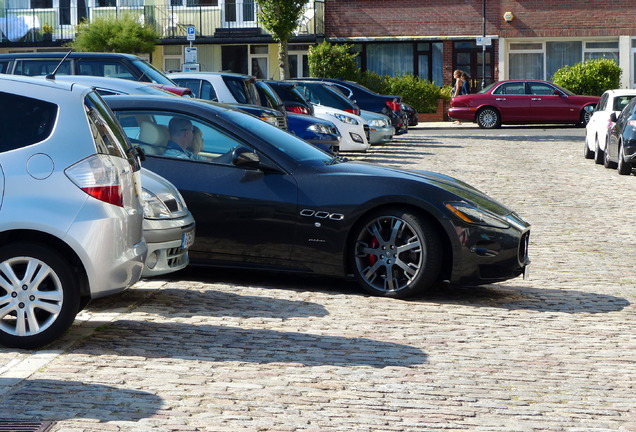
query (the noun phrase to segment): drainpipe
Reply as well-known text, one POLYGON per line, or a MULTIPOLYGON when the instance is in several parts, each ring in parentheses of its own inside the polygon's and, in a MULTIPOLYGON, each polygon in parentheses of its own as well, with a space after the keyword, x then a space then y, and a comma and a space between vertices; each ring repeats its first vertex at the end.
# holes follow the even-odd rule
MULTIPOLYGON (((481 87, 483 91, 486 85, 485 77, 486 65, 485 66, 486 58, 486 47, 485 43, 482 47, 482 80, 481 87)), ((482 29, 483 37, 486 38, 486 0, 482 0, 482 29)))

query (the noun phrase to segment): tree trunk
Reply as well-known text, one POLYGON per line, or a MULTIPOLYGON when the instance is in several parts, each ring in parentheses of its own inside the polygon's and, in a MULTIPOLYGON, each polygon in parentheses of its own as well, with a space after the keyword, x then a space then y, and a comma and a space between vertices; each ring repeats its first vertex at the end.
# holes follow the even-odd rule
POLYGON ((288 43, 285 39, 285 41, 279 41, 279 51, 278 56, 280 76, 280 80, 285 80, 289 78, 289 73, 288 50, 288 43))

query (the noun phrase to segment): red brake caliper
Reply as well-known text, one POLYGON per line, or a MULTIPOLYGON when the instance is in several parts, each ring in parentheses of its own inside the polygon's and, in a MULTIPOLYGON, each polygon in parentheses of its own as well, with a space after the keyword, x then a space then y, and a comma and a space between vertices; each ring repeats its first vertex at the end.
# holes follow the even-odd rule
MULTIPOLYGON (((373 265, 377 262, 378 258, 376 255, 369 255, 369 261, 371 265, 373 265)), ((379 245, 379 241, 374 237, 371 241, 371 242, 370 246, 373 248, 377 248, 379 245)))

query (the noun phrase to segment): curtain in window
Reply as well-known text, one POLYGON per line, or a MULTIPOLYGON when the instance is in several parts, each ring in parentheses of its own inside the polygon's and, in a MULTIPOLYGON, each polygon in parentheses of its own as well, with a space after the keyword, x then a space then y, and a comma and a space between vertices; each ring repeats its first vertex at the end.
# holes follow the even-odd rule
POLYGON ((413 74, 414 55, 413 52, 413 44, 407 43, 400 43, 396 44, 369 44, 367 47, 367 70, 382 75, 396 76, 408 73, 413 74))
POLYGON ((543 58, 543 53, 511 53, 509 57, 509 79, 544 79, 543 58))
POLYGON ((579 41, 573 41, 569 42, 546 42, 546 65, 547 79, 551 80, 555 72, 562 67, 566 65, 572 66, 582 60, 582 43, 579 41))

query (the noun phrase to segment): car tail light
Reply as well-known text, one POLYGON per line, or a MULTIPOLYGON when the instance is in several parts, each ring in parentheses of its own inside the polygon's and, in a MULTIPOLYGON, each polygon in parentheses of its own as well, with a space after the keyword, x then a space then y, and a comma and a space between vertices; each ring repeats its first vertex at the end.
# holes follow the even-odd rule
POLYGON ((104 155, 94 155, 75 164, 65 170, 67 177, 82 190, 89 195, 101 201, 118 206, 123 207, 122 183, 118 169, 108 156, 104 155))
POLYGON ((360 110, 352 108, 348 108, 343 111, 345 111, 358 116, 360 115, 360 110))
POLYGON ((306 107, 300 106, 293 106, 287 108, 287 111, 298 114, 302 114, 309 115, 309 111, 306 107))
POLYGON ((400 111, 401 107, 401 104, 395 100, 391 101, 386 101, 386 105, 393 111, 400 111))
POLYGON ((632 127, 636 127, 636 120, 629 120, 627 123, 628 125, 632 127))

